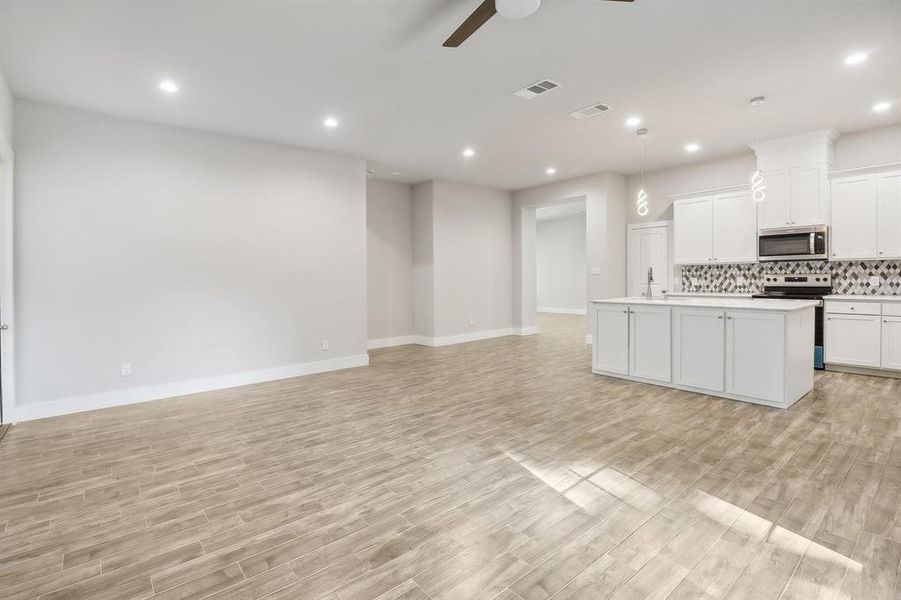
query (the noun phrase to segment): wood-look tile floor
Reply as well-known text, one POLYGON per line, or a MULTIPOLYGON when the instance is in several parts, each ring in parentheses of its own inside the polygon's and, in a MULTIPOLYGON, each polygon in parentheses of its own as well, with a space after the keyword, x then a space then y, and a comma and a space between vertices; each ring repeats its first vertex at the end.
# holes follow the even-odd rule
POLYGON ((901 599, 901 381, 834 373, 819 374, 814 393, 785 411, 593 376, 580 317, 543 317, 539 336, 499 339, 437 349, 412 346, 373 352, 370 367, 20 424, 10 430, 0 448, 0 596, 4 599, 161 598, 383 600, 462 599, 537 600, 654 599, 901 599))

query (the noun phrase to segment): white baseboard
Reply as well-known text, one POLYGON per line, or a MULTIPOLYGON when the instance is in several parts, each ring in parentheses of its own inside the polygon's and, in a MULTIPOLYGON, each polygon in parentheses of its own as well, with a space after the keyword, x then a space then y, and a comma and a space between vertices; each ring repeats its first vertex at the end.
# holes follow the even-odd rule
POLYGON ((534 335, 539 333, 539 329, 538 326, 531 326, 529 327, 522 327, 513 329, 513 334, 520 336, 534 335))
POLYGON ((536 309, 538 313, 562 314, 573 315, 587 315, 587 309, 583 308, 579 309, 566 308, 546 307, 539 307, 536 309))
POLYGON ((417 344, 417 336, 410 335, 408 336, 404 336, 388 338, 374 339, 368 341, 368 350, 390 347, 413 344, 417 344))
POLYGON ((48 401, 15 406, 14 421, 24 421, 155 400, 264 382, 368 365, 369 359, 368 354, 361 354, 327 360, 311 362, 200 379, 77 396, 48 401))
POLYGON ((438 347, 494 338, 514 335, 518 335, 517 331, 512 328, 503 328, 501 329, 486 330, 448 336, 434 337, 415 336, 417 344, 432 347, 438 347))

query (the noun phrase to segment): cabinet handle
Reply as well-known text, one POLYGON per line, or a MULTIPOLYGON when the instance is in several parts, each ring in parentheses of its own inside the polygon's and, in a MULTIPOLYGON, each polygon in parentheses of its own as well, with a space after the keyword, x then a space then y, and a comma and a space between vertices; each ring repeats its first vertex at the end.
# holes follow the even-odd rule
POLYGON ((721 314, 720 316, 716 317, 720 320, 722 320, 724 318, 721 314))

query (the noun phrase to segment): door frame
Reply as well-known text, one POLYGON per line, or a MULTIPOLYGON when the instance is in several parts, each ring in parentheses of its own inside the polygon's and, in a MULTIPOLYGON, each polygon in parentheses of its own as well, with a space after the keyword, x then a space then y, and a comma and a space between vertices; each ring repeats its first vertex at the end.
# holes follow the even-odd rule
POLYGON ((14 157, 12 147, 0 131, 0 243, 2 247, 0 267, 0 312, 2 323, 9 327, 0 333, 2 340, 0 344, 0 381, 2 381, 2 401, 0 405, 2 416, 0 422, 11 423, 15 421, 15 340, 16 336, 14 304, 15 299, 14 280, 14 234, 15 230, 13 193, 14 189, 14 157))
POLYGON ((638 230, 656 228, 665 228, 667 236, 667 259, 666 282, 665 289, 673 293, 674 273, 674 237, 673 221, 658 221, 627 224, 626 247, 626 295, 629 295, 631 282, 630 275, 631 250, 633 237, 638 230))

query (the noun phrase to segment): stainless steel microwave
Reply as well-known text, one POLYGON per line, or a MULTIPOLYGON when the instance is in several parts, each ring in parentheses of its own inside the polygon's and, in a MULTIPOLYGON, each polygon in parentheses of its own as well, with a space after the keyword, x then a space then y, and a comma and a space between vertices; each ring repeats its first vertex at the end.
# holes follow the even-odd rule
POLYGON ((758 257, 760 261, 824 260, 828 260, 828 227, 824 225, 767 229, 759 231, 758 244, 758 257))

